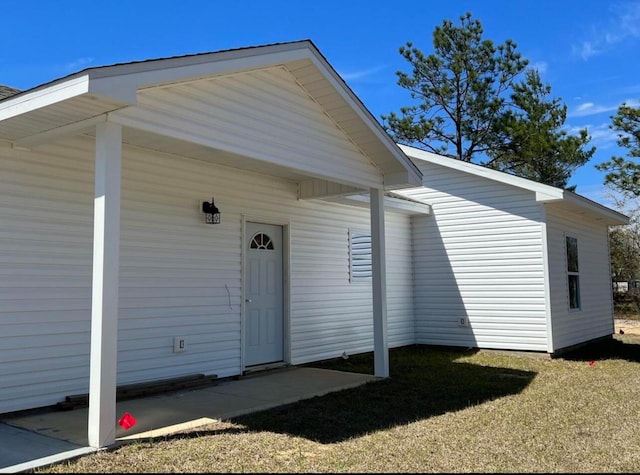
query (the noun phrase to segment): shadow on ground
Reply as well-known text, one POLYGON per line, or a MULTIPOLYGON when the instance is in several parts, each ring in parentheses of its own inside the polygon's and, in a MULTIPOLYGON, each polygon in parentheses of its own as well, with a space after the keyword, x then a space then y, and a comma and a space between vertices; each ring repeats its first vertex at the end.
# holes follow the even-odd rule
MULTIPOLYGON (((234 418, 231 422, 244 426, 248 430, 284 433, 323 443, 335 443, 377 431, 481 404, 487 401, 518 393, 528 386, 535 376, 536 372, 482 366, 456 361, 462 356, 474 354, 469 351, 418 346, 413 346, 390 350, 391 378, 300 402, 245 416, 234 418)), ((354 372, 373 373, 373 354, 351 356, 348 360, 329 361, 308 366, 354 372)))
POLYGON ((614 336, 613 338, 591 343, 582 347, 562 355, 560 358, 571 361, 585 361, 613 359, 620 359, 632 362, 640 362, 640 336, 614 336))

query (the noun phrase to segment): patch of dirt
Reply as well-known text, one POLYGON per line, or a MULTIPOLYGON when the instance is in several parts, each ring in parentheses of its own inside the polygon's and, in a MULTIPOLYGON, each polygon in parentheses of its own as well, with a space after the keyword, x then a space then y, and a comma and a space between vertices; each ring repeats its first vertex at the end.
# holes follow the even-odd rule
POLYGON ((629 334, 640 335, 640 320, 620 319, 616 318, 614 321, 614 326, 615 332, 617 335, 622 328, 625 334, 629 334))

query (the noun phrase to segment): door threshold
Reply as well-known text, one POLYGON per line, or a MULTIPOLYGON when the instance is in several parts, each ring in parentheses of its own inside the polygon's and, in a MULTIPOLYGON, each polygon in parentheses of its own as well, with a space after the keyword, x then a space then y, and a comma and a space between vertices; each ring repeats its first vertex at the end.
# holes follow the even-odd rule
POLYGON ((274 362, 276 363, 271 363, 246 367, 243 372, 243 375, 248 375, 259 372, 262 372, 275 369, 279 369, 284 368, 289 366, 289 364, 285 362, 274 362))

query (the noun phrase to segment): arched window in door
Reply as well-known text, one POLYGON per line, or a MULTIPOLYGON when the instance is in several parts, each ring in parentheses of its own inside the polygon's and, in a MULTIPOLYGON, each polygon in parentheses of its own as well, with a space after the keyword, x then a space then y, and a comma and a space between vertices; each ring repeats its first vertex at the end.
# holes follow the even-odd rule
POLYGON ((257 233, 252 237, 250 244, 250 249, 263 250, 274 250, 273 240, 267 234, 261 233, 257 233))

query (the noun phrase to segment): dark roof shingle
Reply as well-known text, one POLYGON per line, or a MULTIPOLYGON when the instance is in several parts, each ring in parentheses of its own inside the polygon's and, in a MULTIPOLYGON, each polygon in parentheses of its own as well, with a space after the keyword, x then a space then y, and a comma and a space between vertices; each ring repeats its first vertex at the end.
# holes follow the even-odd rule
POLYGON ((22 91, 19 90, 8 86, 0 85, 0 100, 14 95, 22 91))

